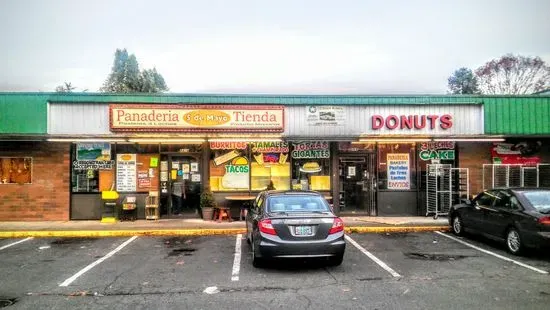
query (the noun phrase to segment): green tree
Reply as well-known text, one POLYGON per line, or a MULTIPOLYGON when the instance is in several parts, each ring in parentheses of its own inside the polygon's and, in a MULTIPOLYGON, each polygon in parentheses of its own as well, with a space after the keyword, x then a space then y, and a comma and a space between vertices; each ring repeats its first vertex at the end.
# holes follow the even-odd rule
POLYGON ((534 57, 508 54, 496 59, 491 60, 474 71, 478 79, 481 91, 485 94, 511 94, 515 95, 526 94, 530 94, 541 91, 550 87, 550 67, 539 57, 534 57))
POLYGON ((471 69, 465 68, 464 67, 455 71, 448 79, 448 88, 452 94, 479 94, 479 89, 477 77, 474 75, 471 69))
POLYGON ((100 91, 104 92, 123 93, 143 93, 155 93, 169 90, 161 74, 157 72, 155 68, 140 71, 138 61, 134 54, 129 55, 126 49, 117 49, 115 53, 115 58, 111 72, 100 91))

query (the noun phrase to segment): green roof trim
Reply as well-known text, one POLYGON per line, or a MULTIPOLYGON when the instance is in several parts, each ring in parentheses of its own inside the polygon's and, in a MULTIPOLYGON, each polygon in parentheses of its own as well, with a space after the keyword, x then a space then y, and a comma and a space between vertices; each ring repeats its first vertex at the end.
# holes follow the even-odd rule
POLYGON ((279 95, 271 94, 267 95, 259 94, 178 94, 174 93, 150 94, 72 93, 0 93, 0 134, 47 134, 47 102, 54 102, 72 103, 76 104, 99 103, 185 104, 218 104, 222 105, 245 104, 270 104, 290 106, 297 105, 414 105, 427 104, 454 105, 483 104, 485 133, 493 135, 550 135, 550 95, 533 95, 513 96, 509 95, 495 96, 447 95, 279 95))

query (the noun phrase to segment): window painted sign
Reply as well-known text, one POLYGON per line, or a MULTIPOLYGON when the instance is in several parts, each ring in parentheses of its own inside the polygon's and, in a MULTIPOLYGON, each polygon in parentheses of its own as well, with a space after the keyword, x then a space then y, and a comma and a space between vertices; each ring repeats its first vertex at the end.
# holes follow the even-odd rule
POLYGON ((345 107, 341 106, 306 106, 306 121, 308 125, 313 126, 322 126, 331 125, 340 126, 344 126, 346 120, 345 107))
POLYGON ((420 147, 419 154, 420 159, 424 161, 433 160, 455 160, 455 142, 449 141, 443 141, 441 142, 423 142, 420 147))
POLYGON ((110 131, 169 131, 204 132, 225 132, 229 131, 236 132, 242 131, 253 132, 282 132, 284 128, 284 106, 226 106, 204 105, 150 105, 110 104, 110 131))
POLYGON ((305 141, 303 142, 292 142, 293 149, 291 153, 291 157, 295 159, 313 159, 330 158, 330 152, 329 143, 326 141, 305 141))
POLYGON ((393 154, 389 153, 391 154, 387 154, 387 162, 388 184, 387 188, 394 190, 406 190, 410 189, 410 178, 409 153, 397 153, 393 154))
POLYGON ((75 160, 74 162, 73 160, 73 169, 76 170, 86 170, 90 169, 95 170, 110 170, 113 168, 114 164, 114 160, 106 161, 92 161, 88 160, 84 161, 79 161, 75 160))

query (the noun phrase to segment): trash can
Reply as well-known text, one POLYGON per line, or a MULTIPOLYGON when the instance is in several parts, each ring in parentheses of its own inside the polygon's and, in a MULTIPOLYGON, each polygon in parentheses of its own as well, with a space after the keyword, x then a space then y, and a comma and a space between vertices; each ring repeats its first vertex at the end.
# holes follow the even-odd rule
POLYGON ((121 222, 122 221, 133 221, 137 220, 137 210, 136 197, 134 196, 127 196, 123 199, 120 217, 121 222))
POLYGON ((117 199, 120 197, 116 191, 102 191, 102 203, 103 201, 101 221, 103 223, 113 223, 117 221, 118 217, 117 199))

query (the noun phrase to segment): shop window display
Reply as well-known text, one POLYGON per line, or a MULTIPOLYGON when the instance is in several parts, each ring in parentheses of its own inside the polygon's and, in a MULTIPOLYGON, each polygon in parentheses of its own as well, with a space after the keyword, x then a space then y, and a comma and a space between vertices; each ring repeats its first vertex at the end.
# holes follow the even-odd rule
POLYGON ((290 172, 289 145, 285 142, 254 142, 250 144, 252 154, 251 167, 251 189, 254 191, 259 191, 267 189, 271 182, 275 190, 286 190, 290 189, 290 172))
POLYGON ((0 157, 0 177, 1 175, 0 184, 28 184, 32 183, 32 157, 0 157))
POLYGON ((329 191, 331 187, 330 176, 330 152, 329 143, 325 141, 303 141, 299 142, 291 142, 292 149, 291 153, 292 161, 292 189, 296 189, 322 191, 329 191))
POLYGON ((246 191, 250 190, 250 160, 247 142, 210 142, 211 155, 210 164, 210 186, 212 191, 246 191))

